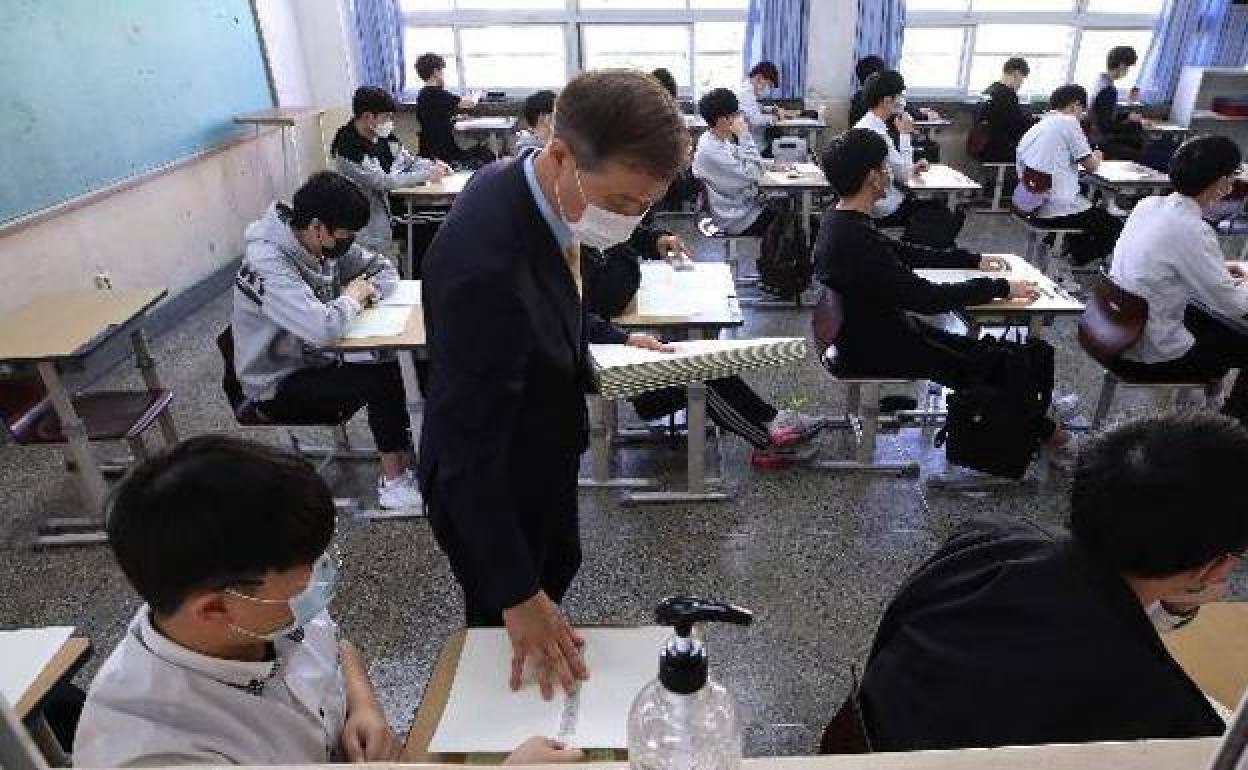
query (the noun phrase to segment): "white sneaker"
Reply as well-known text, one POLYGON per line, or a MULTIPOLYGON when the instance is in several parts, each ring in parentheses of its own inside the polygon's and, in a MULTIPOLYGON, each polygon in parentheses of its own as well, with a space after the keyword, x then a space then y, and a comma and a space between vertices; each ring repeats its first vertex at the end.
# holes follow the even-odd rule
POLYGON ((383 509, 391 510, 414 509, 419 508, 423 503, 414 474, 409 470, 399 477, 394 479, 379 478, 377 490, 378 494, 379 506, 383 509))
POLYGON ((783 409, 778 411, 777 415, 769 425, 769 435, 774 446, 783 447, 798 443, 803 443, 810 440, 821 431, 830 426, 831 421, 828 417, 808 415, 792 409, 783 409))
POLYGON ((1080 398, 1078 394, 1069 393, 1064 395, 1054 397, 1051 402, 1050 415, 1060 426, 1064 426, 1080 415, 1080 398))

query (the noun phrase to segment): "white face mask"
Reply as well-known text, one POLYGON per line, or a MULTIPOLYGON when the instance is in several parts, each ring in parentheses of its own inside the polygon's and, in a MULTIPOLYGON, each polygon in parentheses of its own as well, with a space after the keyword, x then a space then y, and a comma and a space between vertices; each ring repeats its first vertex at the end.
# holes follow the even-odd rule
POLYGON ((645 216, 646 211, 637 216, 622 215, 597 206, 590 202, 583 191, 578 168, 574 172, 580 194, 585 203, 585 209, 578 221, 574 222, 568 220, 560 197, 557 184, 555 189, 560 212, 576 239, 584 245, 603 251, 627 240, 645 216))
POLYGON ((393 132, 394 128, 394 124, 393 120, 388 120, 384 122, 377 124, 374 129, 376 136, 380 138, 388 138, 393 132))
POLYGON ((894 110, 896 114, 900 114, 906 111, 907 103, 906 97, 899 96, 896 98, 894 110))

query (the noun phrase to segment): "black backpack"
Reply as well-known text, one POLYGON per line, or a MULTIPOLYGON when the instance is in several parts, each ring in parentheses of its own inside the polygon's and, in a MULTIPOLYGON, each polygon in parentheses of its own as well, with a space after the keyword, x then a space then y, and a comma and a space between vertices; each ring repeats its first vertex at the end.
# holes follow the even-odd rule
POLYGON ((936 248, 949 248, 956 245, 956 238, 961 231, 965 221, 965 211, 960 211, 956 214, 943 205, 934 201, 922 201, 915 204, 902 236, 902 240, 936 248))
POLYGON ((796 297, 809 286, 813 271, 813 267, 798 219, 798 215, 790 210, 785 210, 778 213, 769 224, 762 240, 758 262, 758 268, 761 285, 770 292, 783 297, 796 297))
POLYGON ((1022 344, 988 336, 982 339, 969 365, 974 373, 975 384, 949 394, 946 424, 936 436, 936 446, 946 446, 946 457, 951 464, 1009 478, 1020 479, 1045 439, 1045 416, 1049 408, 1054 381, 1054 349, 1044 340, 1030 339, 1022 344))

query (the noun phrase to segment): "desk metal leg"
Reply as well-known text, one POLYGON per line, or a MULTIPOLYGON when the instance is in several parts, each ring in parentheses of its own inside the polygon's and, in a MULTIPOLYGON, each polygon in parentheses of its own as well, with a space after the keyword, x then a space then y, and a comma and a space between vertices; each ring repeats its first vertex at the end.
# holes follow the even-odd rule
POLYGON ((1004 185, 1006 177, 1007 167, 1003 166, 998 166, 996 170, 996 177, 991 208, 990 211, 995 213, 1005 211, 1001 204, 1002 197, 1004 193, 1004 185))
MULTIPOLYGON (((414 449, 418 445, 416 429, 421 413, 421 404, 419 382, 416 372, 415 359, 415 350, 402 350, 397 354, 402 378, 414 449)), ((424 518, 424 508, 423 503, 412 508, 400 510, 392 510, 360 511, 355 514, 355 518, 362 520, 406 520, 424 518)))
POLYGON ((624 477, 612 478, 610 471, 610 464, 612 437, 616 430, 618 403, 603 398, 597 394, 590 394, 587 398, 590 426, 591 476, 578 478, 578 487, 585 489, 606 489, 654 488, 658 486, 657 479, 634 477, 624 477))
MULTIPOLYGON (((289 130, 291 149, 293 156, 294 182, 295 186, 302 182, 302 177, 300 153, 298 139, 298 126, 291 126, 289 130)), ((292 186, 291 194, 293 197, 294 189, 292 186)))
POLYGON ((66 448, 67 464, 78 487, 89 515, 82 517, 48 519, 35 541, 42 545, 71 545, 106 542, 107 536, 103 529, 103 514, 108 494, 108 486, 91 450, 85 426, 74 409, 71 398, 53 362, 38 362, 37 369, 60 421, 68 443, 66 448))
POLYGON ((406 216, 407 220, 406 227, 407 234, 406 253, 406 260, 402 270, 403 277, 410 280, 414 278, 414 202, 412 197, 406 196, 406 216))
MULTIPOLYGON (((136 329, 131 336, 132 345, 136 358, 136 364, 139 369, 149 391, 163 390, 164 386, 155 366, 145 334, 142 329, 136 329)), ((171 446, 177 443, 179 439, 172 414, 167 410, 158 417, 162 435, 167 446, 171 446)))
POLYGON ((51 767, 71 767, 70 760, 51 728, 42 710, 38 710, 28 717, 25 722, 35 745, 51 767))

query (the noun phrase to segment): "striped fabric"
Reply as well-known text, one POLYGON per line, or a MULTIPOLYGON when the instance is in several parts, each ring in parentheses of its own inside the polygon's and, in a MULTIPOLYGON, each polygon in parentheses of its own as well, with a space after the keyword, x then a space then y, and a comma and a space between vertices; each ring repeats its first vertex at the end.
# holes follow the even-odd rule
POLYGON ((810 0, 749 0, 743 51, 743 76, 757 63, 764 60, 773 62, 780 72, 781 84, 775 95, 784 98, 801 98, 805 91, 805 76, 810 0))
POLYGON ((405 66, 403 44, 403 23, 397 0, 354 0, 354 19, 361 66, 360 85, 366 85, 380 87, 397 96, 405 86, 405 66))
POLYGON ((1248 55, 1248 8, 1232 6, 1231 0, 1167 0, 1156 22, 1153 43, 1143 62, 1139 82, 1143 98, 1150 102, 1168 102, 1172 100, 1184 66, 1244 66, 1248 55))
MULTIPOLYGON (((906 19, 905 0, 858 0, 858 21, 855 38, 854 63, 869 55, 881 56, 891 69, 897 69, 901 59, 906 19)), ((858 91, 859 85, 852 67, 849 75, 852 93, 858 91)))

